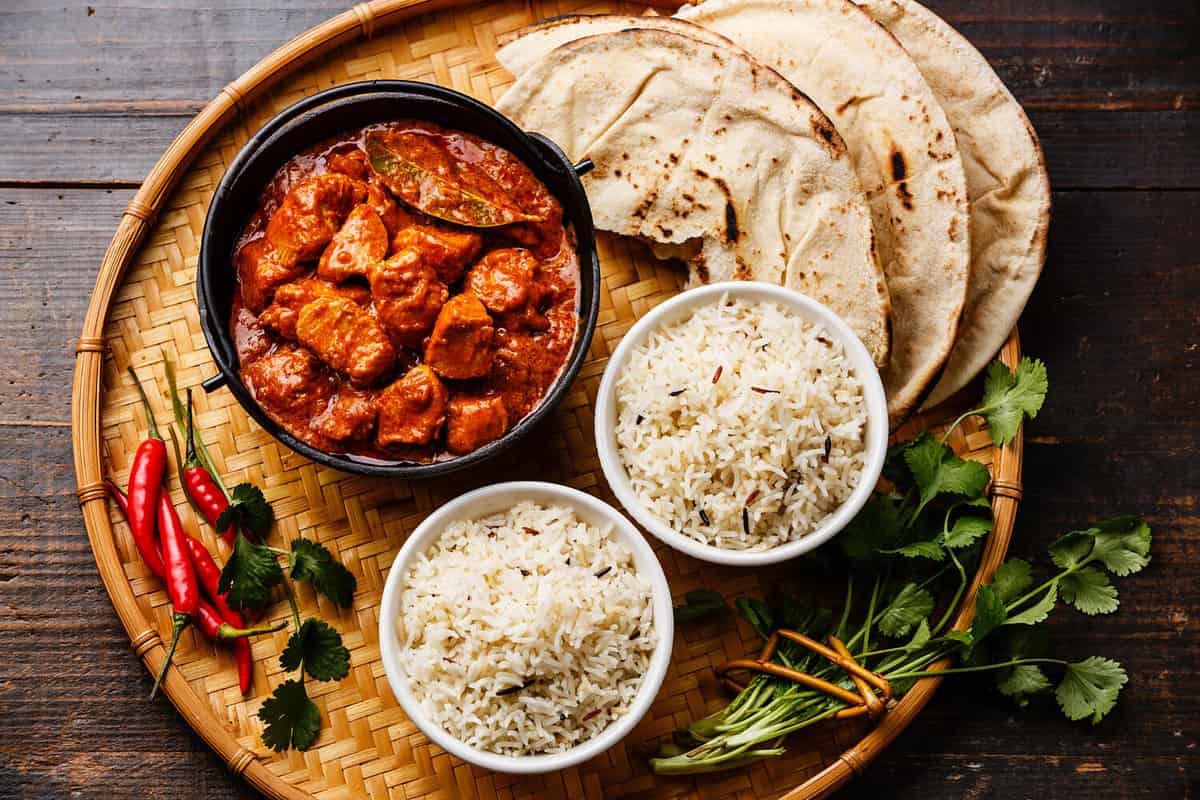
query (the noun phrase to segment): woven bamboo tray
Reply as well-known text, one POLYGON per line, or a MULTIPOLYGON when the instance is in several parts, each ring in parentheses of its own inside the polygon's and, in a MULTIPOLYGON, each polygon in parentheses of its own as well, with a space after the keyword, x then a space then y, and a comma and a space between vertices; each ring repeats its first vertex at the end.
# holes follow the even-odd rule
MULTIPOLYGON (((923 679, 872 730, 860 722, 826 726, 790 740, 787 756, 700 779, 654 777, 639 753, 648 742, 719 707, 727 698, 712 675, 712 666, 758 649, 758 639, 746 624, 731 621, 686 626, 676 634, 673 663, 653 709, 625 742, 579 768, 537 777, 501 776, 463 764, 431 744, 402 713, 386 684, 377 643, 377 611, 386 571, 407 534, 435 507, 466 490, 501 479, 530 478, 563 482, 612 501, 593 448, 592 405, 607 355, 640 314, 678 291, 682 276, 632 242, 599 234, 603 275, 599 325, 587 364, 550 421, 499 463, 444 479, 410 483, 352 476, 318 466, 288 450, 255 426, 227 391, 198 396, 198 425, 220 471, 230 483, 249 480, 264 488, 276 511, 278 541, 301 534, 330 546, 359 578, 353 609, 339 611, 300 586, 300 605, 334 622, 351 652, 351 674, 339 683, 316 684, 324 728, 310 751, 274 754, 261 745, 257 709, 283 677, 277 662, 287 631, 254 641, 255 685, 251 697, 241 697, 233 659, 192 632, 186 632, 166 681, 166 694, 192 728, 241 776, 272 798, 470 798, 579 797, 812 798, 826 796, 858 773, 901 732, 930 699, 939 680, 923 679)), ((153 674, 161 665, 172 620, 165 590, 141 563, 127 527, 105 501, 104 476, 126 483, 131 456, 146 430, 125 366, 132 365, 164 386, 163 354, 177 362, 182 386, 194 386, 215 372, 200 329, 193 286, 201 231, 212 191, 240 146, 270 116, 301 97, 343 82, 375 78, 404 78, 442 83, 491 103, 512 79, 493 59, 496 36, 541 18, 568 12, 643 11, 645 5, 499 2, 475 6, 447 0, 377 0, 357 6, 287 43, 224 89, 170 145, 127 208, 102 263, 77 349, 72 401, 74 450, 79 500, 99 570, 135 652, 153 674)), ((972 419, 952 436, 953 447, 990 467, 995 524, 974 584, 989 576, 1007 549, 1020 492, 1022 438, 999 450, 972 419)), ((701 587, 718 587, 728 595, 759 592, 759 572, 711 566, 688 558, 654 543, 676 596, 701 587)), ((188 530, 221 555, 228 553, 189 508, 175 479, 171 491, 188 530)), ((947 422, 958 408, 911 421, 900 435, 947 422)), ((158 394, 151 398, 159 425, 171 424, 170 405, 158 394)), ((1020 356, 1015 330, 1001 356, 1012 367, 1020 356)), ((973 587, 956 623, 965 627, 972 616, 973 587)), ((272 620, 288 616, 282 605, 270 611, 272 620)))

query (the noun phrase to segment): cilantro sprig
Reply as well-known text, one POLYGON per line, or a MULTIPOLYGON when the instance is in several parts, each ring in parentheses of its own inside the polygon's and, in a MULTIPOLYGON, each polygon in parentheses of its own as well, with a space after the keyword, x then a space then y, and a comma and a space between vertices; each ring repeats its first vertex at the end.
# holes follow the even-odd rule
POLYGON ((1006 445, 1014 438, 1023 419, 1036 417, 1042 407, 1048 388, 1048 378, 1045 365, 1041 360, 1022 357, 1014 373, 998 359, 990 364, 986 371, 982 406, 963 413, 948 429, 946 436, 964 419, 974 415, 983 416, 987 422, 989 431, 996 447, 1006 445))
POLYGON ((321 544, 301 538, 294 539, 287 550, 252 542, 239 532, 232 554, 221 574, 218 590, 228 593, 228 603, 235 609, 260 609, 273 600, 276 587, 282 586, 290 605, 295 627, 280 658, 280 665, 287 672, 298 672, 299 676, 280 684, 271 697, 263 703, 258 715, 264 722, 263 742, 273 750, 306 749, 317 739, 320 727, 319 710, 307 693, 305 676, 321 681, 339 681, 349 674, 350 656, 339 632, 325 621, 314 617, 302 620, 292 583, 311 583, 315 591, 343 609, 352 605, 356 582, 354 575, 321 544), (280 563, 279 556, 285 557, 285 564, 280 563))
POLYGON ((274 521, 274 514, 261 489, 250 483, 243 483, 236 486, 232 491, 228 505, 221 513, 215 523, 215 529, 225 531, 233 524, 238 530, 251 532, 257 540, 262 540, 268 535, 274 521))
MULTIPOLYGON (((1049 656, 1045 621, 1062 604, 1088 615, 1113 613, 1120 604, 1113 578, 1135 574, 1150 562, 1151 530, 1135 517, 1117 517, 1062 536, 1047 551, 1054 571, 1039 580, 1031 563, 1014 557, 999 565, 990 582, 975 590, 975 618, 966 630, 950 629, 994 521, 986 491, 990 476, 983 465, 956 455, 946 442, 952 430, 970 415, 984 416, 997 446, 1012 441, 1022 421, 1040 412, 1048 384, 1042 362, 1023 358, 1014 373, 997 360, 986 372, 983 404, 959 417, 941 439, 925 434, 890 448, 884 470, 889 490, 875 495, 838 538, 840 555, 848 565, 845 598, 841 611, 807 609, 792 599, 735 598, 737 611, 763 639, 782 627, 819 639, 833 632, 861 664, 885 677, 898 695, 926 676, 992 672, 998 691, 1023 706, 1036 696, 1052 694, 1066 718, 1099 722, 1112 710, 1128 677, 1118 662, 1094 655, 1074 662, 1049 656), (948 658, 957 662, 949 668, 931 669, 948 658), (860 586, 865 574, 869 589, 860 586)), ((758 676, 725 708, 680 730, 651 763, 658 773, 708 772, 782 754, 781 737, 835 715, 844 703, 807 687, 769 676, 758 676)), ((785 642, 774 655, 776 662, 852 688, 843 670, 785 642)), ((715 592, 694 593, 675 612, 681 624, 726 605, 715 592)))

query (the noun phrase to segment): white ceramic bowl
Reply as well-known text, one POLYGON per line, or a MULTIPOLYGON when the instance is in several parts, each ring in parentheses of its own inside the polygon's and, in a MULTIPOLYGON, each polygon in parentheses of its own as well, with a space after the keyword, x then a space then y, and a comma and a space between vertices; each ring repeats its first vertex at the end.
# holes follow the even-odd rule
POLYGON ((578 490, 546 482, 508 482, 481 488, 458 497, 429 515, 406 540, 387 575, 380 609, 379 640, 386 675, 393 692, 408 717, 438 746, 469 763, 500 772, 529 774, 555 771, 575 765, 597 756, 624 738, 645 715, 660 689, 670 661, 673 639, 673 612, 670 588, 657 558, 641 533, 617 509, 578 490), (451 521, 476 518, 503 511, 526 500, 546 505, 564 505, 575 510, 580 519, 594 526, 606 527, 631 551, 638 574, 651 586, 655 629, 658 641, 642 683, 628 713, 593 738, 561 753, 527 756, 506 756, 479 750, 455 738, 428 717, 411 691, 399 656, 401 644, 396 626, 400 613, 403 578, 413 558, 428 547, 451 521))
POLYGON ((627 332, 612 355, 602 377, 596 402, 595 437, 603 473, 618 500, 640 525, 668 545, 687 554, 709 562, 739 566, 754 566, 780 562, 811 551, 835 536, 865 504, 879 478, 886 454, 888 431, 887 404, 878 370, 865 346, 840 317, 824 305, 796 291, 768 283, 735 281, 709 285, 686 291, 652 309, 627 332), (724 295, 749 301, 772 301, 810 321, 820 324, 844 349, 854 373, 862 385, 868 418, 864 462, 860 481, 846 501, 810 533, 794 541, 763 551, 739 551, 715 547, 673 530, 646 509, 636 495, 619 453, 615 430, 618 414, 615 386, 634 349, 645 343, 655 329, 681 321, 697 308, 718 302, 724 295))

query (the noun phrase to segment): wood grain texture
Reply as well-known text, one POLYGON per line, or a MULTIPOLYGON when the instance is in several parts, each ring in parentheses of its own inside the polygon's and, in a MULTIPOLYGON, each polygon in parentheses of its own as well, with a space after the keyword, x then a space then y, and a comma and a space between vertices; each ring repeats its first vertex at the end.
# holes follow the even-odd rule
MULTIPOLYGON (((1057 532, 1120 510, 1144 512, 1156 529, 1154 564, 1124 583, 1122 613, 1097 620, 1062 613, 1053 625, 1059 647, 1072 654, 1100 653, 1121 659, 1134 678, 1116 713, 1097 728, 1066 723, 1045 705, 1018 712, 976 680, 948 681, 922 717, 843 797, 1002 798, 1193 797, 1200 792, 1197 614, 1200 607, 1200 526, 1195 505, 1200 479, 1200 364, 1200 227, 1200 144, 1195 124, 1198 33, 1194 3, 1040 2, 935 4, 988 55, 1026 104, 1046 143, 1050 170, 1057 192, 1046 273, 1021 324, 1025 349, 1048 360, 1053 386, 1049 404, 1028 433, 1024 499, 1013 554, 1037 558, 1057 532)), ((288 3, 286 10, 160 2, 69 8, 7 3, 0 11, 0 135, 0 180, 14 183, 0 193, 0 447, 0 797, 251 797, 168 706, 142 702, 149 685, 102 590, 74 502, 66 408, 73 360, 66 343, 78 333, 97 265, 131 190, 81 184, 137 182, 190 112, 277 43, 346 6, 326 3, 288 3), (64 147, 11 146, 32 121, 41 120, 40 136, 66 142, 64 147)))

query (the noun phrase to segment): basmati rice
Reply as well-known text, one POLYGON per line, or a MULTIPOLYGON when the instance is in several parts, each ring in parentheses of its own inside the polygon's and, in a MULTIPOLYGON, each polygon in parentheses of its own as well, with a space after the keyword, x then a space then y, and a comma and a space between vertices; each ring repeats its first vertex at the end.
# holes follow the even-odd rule
POLYGON ((697 309, 687 319, 655 330, 644 344, 634 349, 616 385, 618 412, 615 440, 635 493, 648 511, 670 527, 703 543, 730 550, 767 550, 809 534, 849 497, 861 477, 864 461, 867 414, 863 390, 842 348, 823 328, 774 303, 722 299, 697 309))
POLYGON ((637 575, 631 553, 608 531, 579 520, 573 509, 522 502, 507 512, 475 520, 452 522, 414 562, 404 577, 398 632, 402 644, 400 658, 413 692, 427 714, 453 736, 478 749, 507 756, 560 752, 594 737, 630 709, 656 646, 650 586, 637 575))

